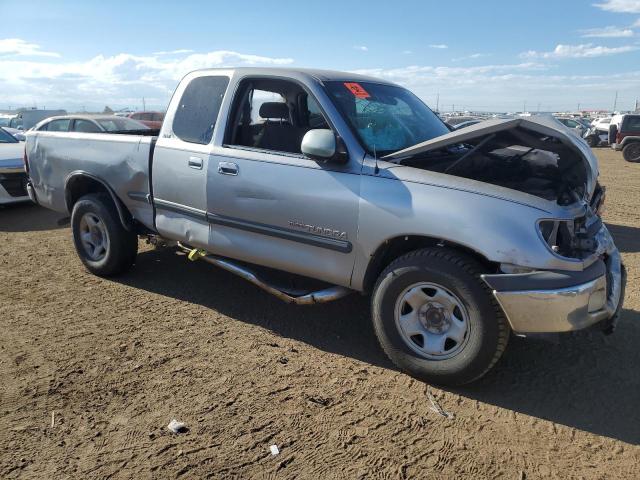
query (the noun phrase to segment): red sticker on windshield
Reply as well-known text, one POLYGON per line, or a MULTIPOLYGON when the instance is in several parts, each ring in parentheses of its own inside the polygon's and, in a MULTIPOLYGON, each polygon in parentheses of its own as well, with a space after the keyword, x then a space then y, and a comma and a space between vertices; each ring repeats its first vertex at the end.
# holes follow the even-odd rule
POLYGON ((352 82, 345 82, 344 84, 346 88, 350 90, 353 94, 355 96, 362 99, 369 98, 370 94, 358 83, 352 82))

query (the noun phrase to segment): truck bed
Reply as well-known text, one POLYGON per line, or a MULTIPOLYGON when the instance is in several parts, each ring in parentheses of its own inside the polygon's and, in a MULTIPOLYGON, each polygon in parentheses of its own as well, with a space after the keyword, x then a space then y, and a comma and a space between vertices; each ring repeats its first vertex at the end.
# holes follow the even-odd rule
POLYGON ((65 197, 65 184, 74 174, 85 173, 113 187, 114 192, 129 210, 136 220, 152 230, 153 226, 153 210, 146 198, 150 192, 149 179, 150 156, 157 137, 145 135, 111 134, 106 133, 66 133, 34 131, 27 134, 26 148, 32 184, 39 204, 60 212, 68 212, 65 197))

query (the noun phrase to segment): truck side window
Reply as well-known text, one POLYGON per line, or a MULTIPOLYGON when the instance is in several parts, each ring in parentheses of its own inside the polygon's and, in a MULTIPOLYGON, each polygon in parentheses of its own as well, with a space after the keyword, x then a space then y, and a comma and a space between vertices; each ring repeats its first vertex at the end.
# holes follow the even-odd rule
POLYGON ((301 153, 301 142, 305 132, 315 128, 330 128, 316 100, 294 81, 252 78, 244 81, 243 88, 238 89, 226 137, 227 144, 288 153, 301 153))
POLYGON ((173 133, 183 141, 200 144, 207 144, 211 141, 221 104, 230 79, 224 76, 206 76, 193 79, 186 87, 178 105, 173 122, 173 133))

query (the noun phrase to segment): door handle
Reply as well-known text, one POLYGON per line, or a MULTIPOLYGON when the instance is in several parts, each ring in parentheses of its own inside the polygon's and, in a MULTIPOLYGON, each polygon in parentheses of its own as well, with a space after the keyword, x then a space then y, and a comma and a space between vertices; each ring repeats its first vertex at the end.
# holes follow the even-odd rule
POLYGON ((237 175, 239 170, 237 164, 232 162, 219 162, 218 167, 218 172, 219 174, 236 176, 237 175))
POLYGON ((201 170, 203 167, 203 162, 202 158, 193 156, 191 156, 188 161, 188 165, 190 168, 199 169, 201 170))

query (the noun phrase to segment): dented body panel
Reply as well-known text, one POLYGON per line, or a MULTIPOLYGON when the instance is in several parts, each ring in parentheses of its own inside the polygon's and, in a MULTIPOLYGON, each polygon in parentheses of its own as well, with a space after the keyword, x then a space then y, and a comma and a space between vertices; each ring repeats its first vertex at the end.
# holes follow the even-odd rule
POLYGON ((30 181, 39 204, 60 212, 70 213, 65 195, 67 184, 71 178, 85 173, 101 180, 112 189, 134 218, 138 219, 142 224, 149 227, 153 226, 153 213, 151 204, 146 200, 150 192, 148 170, 151 137, 78 133, 40 132, 29 132, 28 138, 27 151, 29 157, 30 181))

